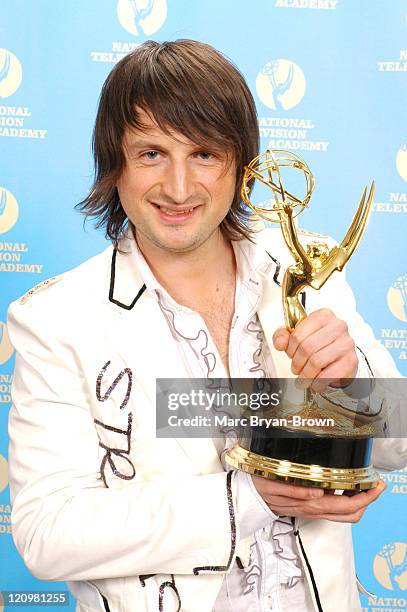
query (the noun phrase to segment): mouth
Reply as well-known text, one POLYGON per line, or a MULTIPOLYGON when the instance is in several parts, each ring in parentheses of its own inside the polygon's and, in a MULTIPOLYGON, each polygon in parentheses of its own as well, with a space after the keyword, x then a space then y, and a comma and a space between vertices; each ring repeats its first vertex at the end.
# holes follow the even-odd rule
POLYGON ((181 221, 189 219, 193 216, 200 205, 192 207, 172 207, 172 208, 152 202, 153 207, 157 210, 160 217, 165 220, 174 221, 181 221))

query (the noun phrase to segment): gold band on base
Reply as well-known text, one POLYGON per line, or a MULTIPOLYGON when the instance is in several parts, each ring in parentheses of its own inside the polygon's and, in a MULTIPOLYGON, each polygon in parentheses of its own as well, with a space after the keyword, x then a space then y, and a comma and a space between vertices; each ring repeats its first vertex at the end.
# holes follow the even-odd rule
POLYGON ((285 460, 269 458, 247 450, 237 444, 227 452, 225 458, 227 463, 235 468, 253 475, 258 475, 269 479, 282 481, 293 484, 297 484, 328 489, 353 490, 367 490, 375 487, 379 480, 379 476, 372 466, 361 468, 335 468, 316 465, 306 465, 285 460))

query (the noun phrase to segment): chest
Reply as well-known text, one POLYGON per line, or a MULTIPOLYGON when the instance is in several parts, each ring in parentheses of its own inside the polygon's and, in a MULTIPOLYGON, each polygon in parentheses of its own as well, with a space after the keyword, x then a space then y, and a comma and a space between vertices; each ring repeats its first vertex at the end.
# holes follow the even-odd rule
POLYGON ((234 303, 235 297, 233 285, 227 292, 221 291, 215 292, 213 296, 205 303, 197 305, 196 311, 201 315, 205 322, 211 337, 217 348, 223 363, 228 372, 229 368, 228 360, 230 331, 234 313, 234 303))
POLYGON ((209 333, 218 351, 226 370, 228 369, 229 336, 235 308, 235 294, 236 284, 235 275, 229 274, 222 281, 214 283, 210 290, 198 296, 196 292, 188 291, 180 291, 172 297, 180 304, 186 306, 202 317, 209 333))

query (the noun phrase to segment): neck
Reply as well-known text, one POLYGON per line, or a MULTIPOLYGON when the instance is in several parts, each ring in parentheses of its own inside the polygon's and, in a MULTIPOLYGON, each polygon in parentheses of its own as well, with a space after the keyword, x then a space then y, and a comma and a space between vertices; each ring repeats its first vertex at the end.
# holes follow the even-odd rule
POLYGON ((192 251, 180 253, 165 251, 149 241, 141 234, 135 232, 136 241, 144 257, 158 282, 176 299, 185 296, 189 294, 194 295, 196 299, 204 298, 206 294, 213 290, 214 285, 224 282, 225 278, 235 275, 236 266, 233 248, 230 241, 224 237, 219 229, 205 243, 192 251))

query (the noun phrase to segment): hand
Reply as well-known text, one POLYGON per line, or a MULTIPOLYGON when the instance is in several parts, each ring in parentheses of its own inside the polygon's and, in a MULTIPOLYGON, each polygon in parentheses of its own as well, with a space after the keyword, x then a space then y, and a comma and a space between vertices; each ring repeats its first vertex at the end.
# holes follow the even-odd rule
POLYGON ((333 495, 321 489, 289 484, 271 480, 258 476, 252 476, 253 484, 265 502, 275 514, 283 516, 294 516, 315 519, 323 519, 340 522, 355 523, 359 521, 369 505, 376 500, 385 489, 387 485, 380 479, 377 487, 350 497, 346 495, 333 495))
POLYGON ((273 336, 273 342, 276 350, 285 351, 292 360, 292 373, 298 376, 299 381, 304 387, 309 386, 316 392, 322 392, 328 385, 337 386, 344 386, 350 383, 356 375, 358 364, 358 360, 353 339, 349 336, 347 324, 336 317, 330 309, 320 309, 309 314, 291 333, 284 327, 277 329, 273 336))

